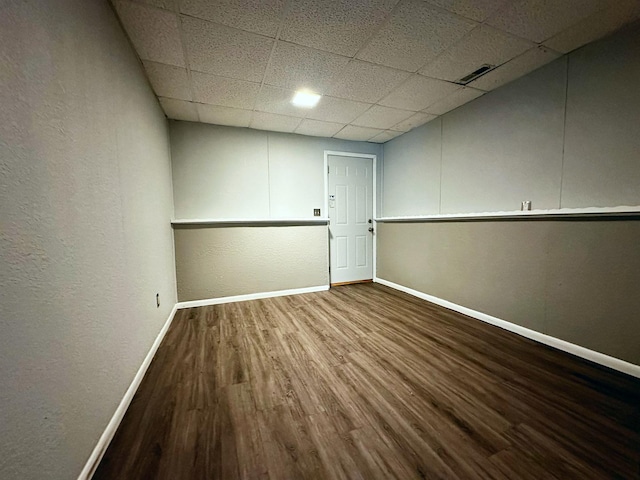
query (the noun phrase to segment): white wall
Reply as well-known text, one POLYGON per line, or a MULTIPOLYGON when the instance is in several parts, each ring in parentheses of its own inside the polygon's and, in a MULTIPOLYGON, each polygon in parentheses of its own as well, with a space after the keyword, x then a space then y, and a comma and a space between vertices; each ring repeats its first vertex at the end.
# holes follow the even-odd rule
POLYGON ((77 477, 176 301, 172 232, 169 222, 172 212, 172 192, 167 123, 136 58, 106 0, 61 0, 54 2, 12 0, 0 2, 0 259, 0 426, 0 479, 67 479, 77 477), (155 292, 161 293, 161 308, 155 308, 155 292))
POLYGON ((534 209, 599 206, 640 205, 640 163, 637 158, 640 147, 640 90, 637 85, 640 73, 640 27, 637 23, 625 31, 571 53, 514 82, 487 94, 441 117, 442 124, 435 120, 384 145, 384 188, 383 216, 518 210, 522 200, 531 200, 534 209))
POLYGON ((381 155, 382 147, 377 144, 263 131, 186 122, 170 122, 174 193, 176 218, 238 218, 259 219, 292 218, 312 218, 314 208, 321 208, 323 217, 328 216, 324 209, 324 150, 332 150, 381 155))

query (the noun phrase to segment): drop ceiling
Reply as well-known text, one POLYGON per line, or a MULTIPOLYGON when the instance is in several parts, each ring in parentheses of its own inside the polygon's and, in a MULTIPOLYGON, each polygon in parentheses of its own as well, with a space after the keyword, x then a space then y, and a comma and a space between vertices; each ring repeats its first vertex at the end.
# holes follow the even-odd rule
POLYGON ((167 116, 173 119, 363 141, 385 142, 481 96, 581 46, 606 35, 640 16, 639 0, 373 0, 113 0, 113 4, 141 60, 155 92, 167 116), (324 95, 315 109, 301 109, 290 104, 297 89, 307 89, 324 95), (498 66, 464 87, 454 82, 484 64, 498 66))

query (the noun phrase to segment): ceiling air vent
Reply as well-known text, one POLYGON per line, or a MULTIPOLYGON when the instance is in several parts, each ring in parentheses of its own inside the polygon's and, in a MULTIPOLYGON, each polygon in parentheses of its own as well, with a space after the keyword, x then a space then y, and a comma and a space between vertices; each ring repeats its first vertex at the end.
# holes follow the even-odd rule
POLYGON ((495 65, 484 64, 479 68, 455 82, 459 84, 465 85, 478 78, 493 69, 495 65))

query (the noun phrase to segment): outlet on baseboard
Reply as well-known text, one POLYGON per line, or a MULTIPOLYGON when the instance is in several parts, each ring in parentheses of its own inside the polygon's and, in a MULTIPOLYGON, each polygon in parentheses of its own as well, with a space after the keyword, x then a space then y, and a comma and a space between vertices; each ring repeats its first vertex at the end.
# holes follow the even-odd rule
POLYGON ((156 293, 156 303, 158 309, 160 305, 160 302, 159 293, 156 293))

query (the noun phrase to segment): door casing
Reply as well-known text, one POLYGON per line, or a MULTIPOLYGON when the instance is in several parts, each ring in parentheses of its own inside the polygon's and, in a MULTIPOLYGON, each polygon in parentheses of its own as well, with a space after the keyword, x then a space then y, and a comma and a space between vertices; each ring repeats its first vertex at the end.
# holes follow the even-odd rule
MULTIPOLYGON (((373 280, 376 281, 377 277, 377 267, 376 263, 377 255, 377 224, 376 220, 377 216, 377 154, 371 154, 359 153, 325 150, 324 155, 324 209, 327 220, 329 218, 329 189, 328 166, 328 156, 331 155, 372 159, 373 202, 372 209, 373 214, 372 225, 374 229, 372 247, 373 252, 372 255, 373 280)), ((329 277, 329 284, 331 284, 331 275, 330 266, 331 268, 330 250, 327 248, 327 269, 329 277)), ((327 239, 330 248, 329 230, 330 226, 328 222, 327 235, 327 239)))

